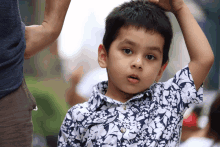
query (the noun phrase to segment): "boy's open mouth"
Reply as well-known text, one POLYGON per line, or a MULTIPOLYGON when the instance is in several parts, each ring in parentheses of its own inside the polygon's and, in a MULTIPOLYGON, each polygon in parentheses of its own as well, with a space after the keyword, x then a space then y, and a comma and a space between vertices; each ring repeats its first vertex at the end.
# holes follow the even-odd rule
POLYGON ((139 83, 140 80, 138 76, 133 74, 129 76, 128 77, 128 81, 133 84, 135 84, 139 83))

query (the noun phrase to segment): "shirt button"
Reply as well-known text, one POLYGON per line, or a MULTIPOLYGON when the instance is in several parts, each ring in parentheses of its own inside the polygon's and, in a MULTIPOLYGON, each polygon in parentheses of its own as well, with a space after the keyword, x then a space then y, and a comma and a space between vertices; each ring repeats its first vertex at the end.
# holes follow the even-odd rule
POLYGON ((126 110, 126 106, 124 104, 124 110, 126 110))
POLYGON ((126 128, 123 127, 119 130, 123 133, 125 133, 126 132, 126 128))

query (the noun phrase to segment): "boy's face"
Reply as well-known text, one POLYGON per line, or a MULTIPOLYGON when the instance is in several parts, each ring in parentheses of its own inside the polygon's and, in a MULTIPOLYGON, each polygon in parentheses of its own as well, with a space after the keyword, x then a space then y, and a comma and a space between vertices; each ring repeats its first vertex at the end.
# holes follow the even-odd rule
POLYGON ((108 94, 112 93, 114 95, 120 95, 120 93, 135 94, 143 91, 149 88, 154 82, 159 80, 162 75, 164 66, 163 68, 162 64, 163 54, 164 38, 160 34, 155 32, 147 31, 141 28, 137 29, 134 27, 130 26, 126 28, 124 27, 120 29, 118 37, 113 41, 110 47, 108 55, 105 50, 103 45, 100 45, 99 50, 99 58, 98 56, 99 63, 102 68, 107 68, 108 76, 108 88, 107 92, 108 94))

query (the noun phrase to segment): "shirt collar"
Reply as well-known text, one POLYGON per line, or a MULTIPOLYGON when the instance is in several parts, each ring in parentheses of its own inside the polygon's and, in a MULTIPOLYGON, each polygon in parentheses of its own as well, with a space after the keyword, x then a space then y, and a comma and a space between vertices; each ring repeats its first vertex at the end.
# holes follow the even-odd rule
MULTIPOLYGON (((105 102, 117 105, 122 105, 123 103, 119 101, 113 99, 109 97, 105 96, 105 94, 107 91, 108 85, 108 81, 103 81, 93 86, 93 91, 91 96, 88 102, 90 104, 90 108, 93 110, 95 110, 105 103, 105 102)), ((143 98, 148 99, 151 101, 152 99, 152 95, 153 93, 152 88, 154 87, 154 83, 153 85, 151 85, 149 89, 148 89, 143 92, 141 92, 136 95, 126 102, 127 103, 137 99, 143 98)))

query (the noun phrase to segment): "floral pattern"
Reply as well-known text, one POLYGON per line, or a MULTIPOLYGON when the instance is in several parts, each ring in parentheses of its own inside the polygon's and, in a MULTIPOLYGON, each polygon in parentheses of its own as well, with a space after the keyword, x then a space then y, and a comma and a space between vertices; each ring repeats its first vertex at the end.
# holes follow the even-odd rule
POLYGON ((104 81, 95 85, 91 96, 88 102, 76 105, 69 109, 62 124, 58 138, 58 147, 74 147, 85 146, 92 147, 90 146, 101 147, 148 147, 170 147, 179 146, 179 142, 181 134, 183 115, 186 109, 191 106, 189 105, 201 103, 203 98, 203 87, 201 86, 197 92, 189 69, 187 65, 186 67, 176 73, 174 77, 165 82, 154 83, 149 89, 136 95, 125 103, 114 100, 104 95, 108 89, 107 81, 104 81))

